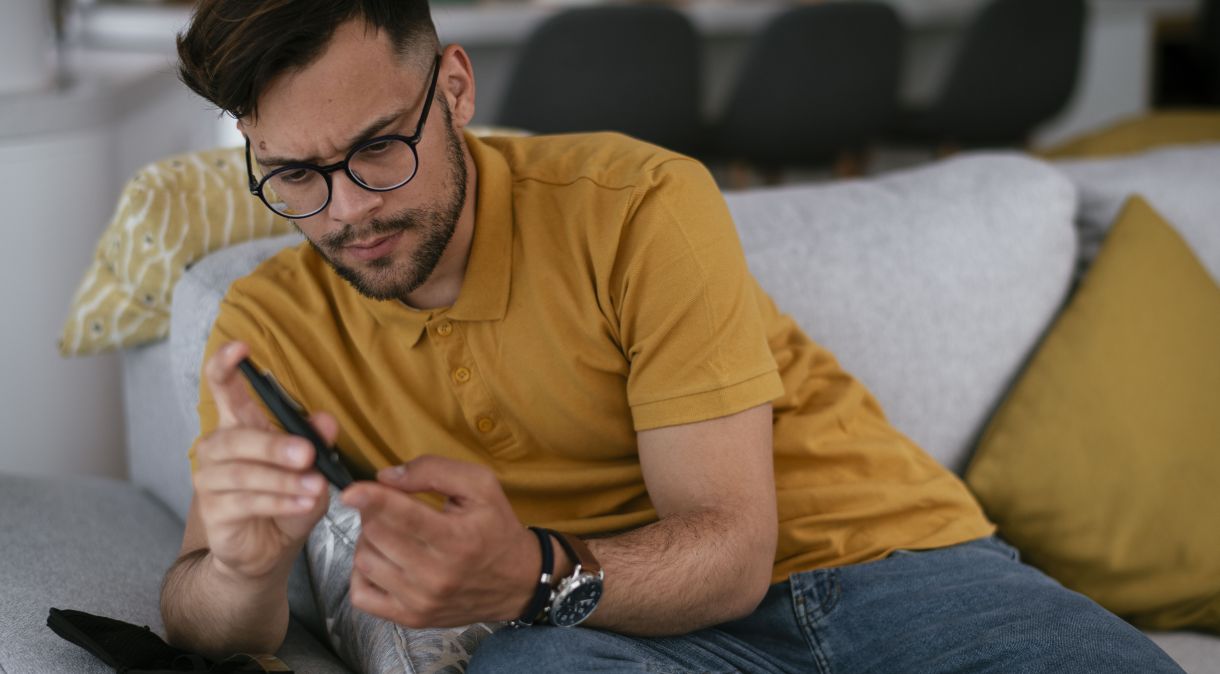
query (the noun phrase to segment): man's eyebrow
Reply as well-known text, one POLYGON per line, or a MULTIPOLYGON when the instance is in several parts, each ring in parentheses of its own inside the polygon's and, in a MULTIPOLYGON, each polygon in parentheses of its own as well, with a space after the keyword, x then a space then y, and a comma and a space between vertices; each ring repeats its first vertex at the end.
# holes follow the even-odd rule
MULTIPOLYGON (((349 149, 362 142, 376 136, 387 127, 405 115, 409 108, 396 111, 383 116, 373 121, 357 134, 345 145, 349 149)), ((322 158, 315 156, 300 159, 274 156, 266 157, 259 157, 255 152, 255 161, 264 167, 273 168, 291 164, 318 164, 322 158)))

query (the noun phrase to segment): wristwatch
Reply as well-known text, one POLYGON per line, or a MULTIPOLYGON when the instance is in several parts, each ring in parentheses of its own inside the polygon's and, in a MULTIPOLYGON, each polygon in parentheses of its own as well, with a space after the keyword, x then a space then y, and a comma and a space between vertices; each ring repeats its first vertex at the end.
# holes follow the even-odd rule
POLYGON ((551 625, 558 627, 574 627, 590 617, 597 607, 603 592, 604 571, 585 543, 579 538, 561 532, 551 531, 549 533, 557 539, 569 557, 575 564, 575 569, 571 575, 560 580, 558 585, 551 594, 547 618, 551 625))
POLYGON ((543 528, 530 526, 529 530, 535 534, 540 545, 541 559, 541 568, 539 580, 536 586, 534 594, 524 613, 519 618, 509 621, 508 625, 514 629, 531 626, 540 619, 544 618, 549 608, 550 599, 553 593, 551 586, 551 582, 553 570, 553 554, 551 540, 553 532, 543 528))

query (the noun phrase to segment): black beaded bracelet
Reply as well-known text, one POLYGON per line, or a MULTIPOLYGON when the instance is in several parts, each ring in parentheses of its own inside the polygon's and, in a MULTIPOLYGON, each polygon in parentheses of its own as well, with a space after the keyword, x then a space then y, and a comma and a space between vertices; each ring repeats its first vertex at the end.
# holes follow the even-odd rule
POLYGON ((554 560, 549 531, 538 527, 528 527, 539 539, 542 560, 540 578, 534 594, 524 614, 519 618, 509 622, 510 626, 515 628, 532 626, 537 618, 543 611, 551 594, 551 583, 554 560))

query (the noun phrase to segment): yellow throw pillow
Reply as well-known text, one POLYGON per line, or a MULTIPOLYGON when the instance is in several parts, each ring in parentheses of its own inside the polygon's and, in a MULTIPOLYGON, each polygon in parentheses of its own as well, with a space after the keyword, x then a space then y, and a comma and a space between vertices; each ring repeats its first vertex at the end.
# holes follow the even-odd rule
POLYGON ((1052 160, 1109 157, 1118 155, 1139 153, 1155 148, 1170 145, 1209 143, 1220 141, 1220 112, 1199 109, 1195 110, 1161 110, 1118 122, 1101 130, 1085 134, 1048 149, 1037 152, 1042 158, 1052 160))
POLYGON ((172 288, 185 268, 212 251, 251 239, 287 233, 293 225, 267 210, 248 190, 243 147, 182 154, 146 166, 124 187, 113 219, 96 246, 94 258, 76 292, 58 345, 63 356, 84 355, 143 343, 167 336, 172 288))
POLYGON ((1220 633, 1220 290, 1177 233, 1140 197, 1132 197, 1124 207, 1087 276, 988 427, 965 477, 1004 537, 1021 550, 1025 560, 1143 629, 1195 628, 1220 633))

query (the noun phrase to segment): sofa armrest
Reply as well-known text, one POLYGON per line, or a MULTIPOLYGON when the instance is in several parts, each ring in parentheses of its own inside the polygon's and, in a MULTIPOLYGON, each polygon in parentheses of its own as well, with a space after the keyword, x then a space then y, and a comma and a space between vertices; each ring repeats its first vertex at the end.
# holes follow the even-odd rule
MULTIPOLYGON (((158 601, 162 576, 176 558, 182 535, 182 523, 150 494, 129 483, 97 478, 36 478, 0 474, 0 531, 4 531, 4 545, 0 547, 0 570, 3 596, 0 602, 0 672, 52 672, 103 673, 111 670, 87 652, 55 635, 46 625, 49 608, 70 608, 150 627, 155 633, 164 634, 158 601)), ((298 672, 344 673, 348 670, 295 620, 279 655, 298 672)))

